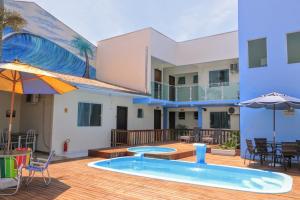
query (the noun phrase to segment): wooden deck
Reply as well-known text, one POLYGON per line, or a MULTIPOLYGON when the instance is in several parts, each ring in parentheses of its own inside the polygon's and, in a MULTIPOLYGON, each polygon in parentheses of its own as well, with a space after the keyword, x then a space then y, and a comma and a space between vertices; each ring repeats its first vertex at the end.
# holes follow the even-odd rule
MULTIPOLYGON (((48 199, 82 199, 86 200, 93 199, 102 199, 115 200, 126 199, 130 200, 141 199, 145 200, 168 199, 172 200, 177 199, 181 200, 188 199, 199 199, 230 200, 235 199, 244 200, 249 199, 253 200, 270 199, 278 200, 283 199, 300 199, 300 170, 297 169, 289 170, 288 174, 292 176, 294 180, 293 188, 292 192, 285 194, 270 195, 245 192, 216 188, 159 180, 142 177, 126 175, 88 167, 87 163, 101 159, 92 157, 65 162, 55 163, 50 165, 50 171, 54 180, 47 188, 42 184, 42 180, 38 179, 34 180, 28 190, 23 186, 17 195, 9 197, 0 197, 5 200, 33 199, 37 200, 48 199)), ((212 155, 208 153, 207 158, 208 163, 238 166, 244 167, 243 160, 239 157, 229 157, 212 155)), ((194 161, 195 157, 193 156, 182 159, 188 161, 194 161)))
MULTIPOLYGON (((176 148, 176 152, 173 152, 161 154, 145 154, 146 157, 160 158, 163 159, 174 159, 172 160, 180 159, 192 156, 194 155, 194 148, 191 143, 169 143, 167 144, 161 144, 151 145, 154 146, 158 146, 165 147, 176 148)), ((131 156, 134 154, 132 153, 127 151, 127 147, 114 147, 116 148, 98 149, 89 150, 89 156, 93 157, 106 158, 111 158, 125 156, 131 156)), ((214 145, 208 145, 207 150, 208 154, 210 152, 211 148, 214 145)))

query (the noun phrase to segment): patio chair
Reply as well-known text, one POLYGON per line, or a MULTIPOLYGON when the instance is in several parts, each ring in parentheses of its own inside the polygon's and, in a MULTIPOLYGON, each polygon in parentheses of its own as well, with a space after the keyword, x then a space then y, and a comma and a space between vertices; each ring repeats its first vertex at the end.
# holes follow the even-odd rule
POLYGON ((34 153, 35 151, 36 135, 36 131, 32 129, 28 129, 30 130, 27 130, 26 135, 25 147, 27 148, 31 147, 34 153))
POLYGON ((296 142, 283 142, 282 145, 282 152, 283 166, 286 171, 288 167, 290 168, 292 164, 292 158, 293 158, 298 155, 298 146, 296 142))
POLYGON ((246 143, 247 147, 245 151, 245 153, 244 164, 245 164, 247 157, 247 151, 249 154, 249 163, 250 165, 251 160, 255 160, 255 156, 258 155, 258 154, 252 142, 252 140, 248 139, 246 139, 246 143))
MULTIPOLYGON (((300 153, 300 140, 296 140, 297 146, 297 160, 299 163, 300 153)), ((300 163, 298 164, 300 165, 300 163)), ((300 166, 299 166, 299 167, 300 167, 300 166)))
POLYGON ((49 155, 48 159, 38 158, 32 158, 29 165, 25 168, 27 169, 29 173, 28 177, 26 181, 26 185, 28 186, 32 181, 34 177, 36 172, 38 172, 42 174, 42 177, 44 181, 45 185, 49 185, 51 181, 51 177, 49 172, 48 167, 53 157, 54 157, 55 151, 51 151, 51 152, 49 155))
MULTIPOLYGON (((7 147, 8 137, 8 129, 6 128, 2 130, 0 134, 0 151, 1 149, 3 150, 7 147)), ((18 142, 17 141, 13 141, 12 139, 11 144, 12 149, 16 148, 18 146, 18 142)))
POLYGON ((259 154, 260 158, 260 164, 263 165, 263 162, 266 161, 266 160, 270 155, 273 156, 273 152, 268 151, 267 140, 266 138, 254 138, 255 144, 255 148, 258 156, 259 154))
POLYGON ((19 189, 21 183, 22 173, 22 164, 18 166, 15 158, 11 156, 2 156, 0 159, 0 196, 4 196, 13 195, 17 193, 19 189))

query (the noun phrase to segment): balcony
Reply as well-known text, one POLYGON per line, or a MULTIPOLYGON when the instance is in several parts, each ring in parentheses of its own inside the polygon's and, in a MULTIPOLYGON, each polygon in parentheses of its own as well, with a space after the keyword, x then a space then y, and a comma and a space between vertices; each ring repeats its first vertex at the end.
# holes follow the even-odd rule
POLYGON ((230 82, 226 83, 209 85, 210 86, 205 86, 197 84, 190 85, 174 86, 163 83, 157 82, 152 82, 152 94, 151 92, 153 98, 166 100, 173 101, 184 102, 191 101, 195 101, 218 100, 235 100, 239 99, 239 83, 234 83, 230 82))

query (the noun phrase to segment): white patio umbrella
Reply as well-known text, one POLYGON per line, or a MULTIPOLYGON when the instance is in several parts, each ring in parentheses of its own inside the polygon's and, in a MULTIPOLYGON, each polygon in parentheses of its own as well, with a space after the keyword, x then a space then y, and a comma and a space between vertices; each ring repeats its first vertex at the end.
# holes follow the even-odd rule
POLYGON ((300 99, 288 96, 284 94, 274 92, 264 95, 260 96, 260 97, 245 101, 240 103, 239 105, 251 108, 264 108, 273 110, 273 144, 275 147, 276 131, 276 110, 289 110, 293 108, 296 109, 300 109, 300 99))

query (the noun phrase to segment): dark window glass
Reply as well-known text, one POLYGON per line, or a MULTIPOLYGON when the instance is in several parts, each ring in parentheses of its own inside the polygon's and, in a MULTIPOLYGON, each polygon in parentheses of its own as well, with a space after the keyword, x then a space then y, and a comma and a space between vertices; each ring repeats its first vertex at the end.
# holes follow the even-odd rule
POLYGON ((267 53, 266 38, 261 38, 263 39, 259 39, 248 41, 248 51, 249 67, 251 68, 258 67, 262 67, 267 66, 267 53))
POLYGON ((288 63, 299 63, 300 61, 300 32, 295 32, 297 33, 291 33, 287 34, 287 43, 288 59, 288 63))
POLYGON ((222 70, 210 71, 209 74, 209 83, 210 87, 226 86, 229 85, 229 71, 227 68, 226 70, 222 70))
POLYGON ((181 85, 185 84, 185 77, 178 77, 178 84, 181 85))
POLYGON ((102 106, 101 104, 82 103, 79 103, 78 106, 78 116, 77 125, 80 126, 101 126, 101 122, 102 106))
POLYGON ((198 75, 194 75, 193 78, 193 83, 196 84, 198 83, 198 75))
POLYGON ((210 115, 210 127, 213 128, 219 128, 230 129, 230 115, 226 112, 211 112, 210 115))
POLYGON ((198 120, 198 112, 194 112, 194 119, 197 120, 198 120))
POLYGON ((185 112, 179 112, 178 114, 178 118, 181 120, 185 120, 185 112))
POLYGON ((143 118, 144 116, 143 109, 139 108, 137 111, 137 118, 143 118))

